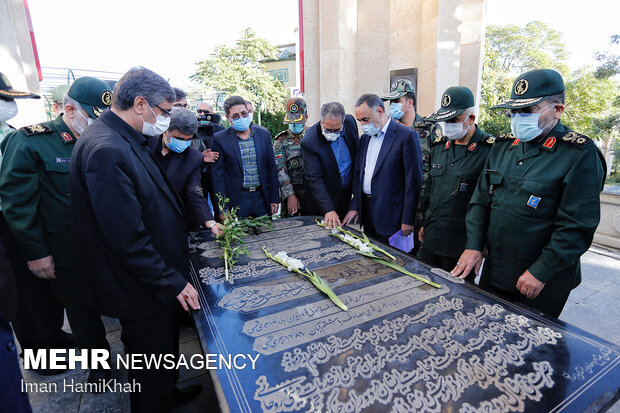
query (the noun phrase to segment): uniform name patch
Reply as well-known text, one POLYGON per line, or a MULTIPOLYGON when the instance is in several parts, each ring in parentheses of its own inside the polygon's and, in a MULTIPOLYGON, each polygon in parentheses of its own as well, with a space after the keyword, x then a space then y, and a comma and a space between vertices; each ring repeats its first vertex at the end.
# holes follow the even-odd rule
POLYGON ((541 201, 541 197, 536 197, 538 196, 531 195, 526 205, 532 208, 537 209, 538 206, 540 201, 541 201))
POLYGON ((64 158, 56 157, 56 164, 70 164, 70 158, 64 158))
POLYGON ((442 169, 442 164, 432 164, 432 168, 437 169, 442 169))

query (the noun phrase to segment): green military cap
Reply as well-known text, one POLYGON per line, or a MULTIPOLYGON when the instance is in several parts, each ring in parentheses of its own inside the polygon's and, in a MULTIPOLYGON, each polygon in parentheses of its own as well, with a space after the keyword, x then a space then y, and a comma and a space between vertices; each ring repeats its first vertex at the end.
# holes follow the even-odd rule
POLYGON ((305 102, 302 98, 292 98, 287 101, 286 108, 286 114, 283 123, 286 124, 302 124, 306 120, 307 116, 307 106, 305 102))
POLYGON ((549 69, 537 69, 525 73, 519 76, 515 81, 513 85, 510 98, 508 101, 492 107, 493 109, 497 108, 516 109, 531 106, 539 103, 549 98, 554 95, 564 93, 565 89, 564 83, 561 75, 556 71, 549 69))
POLYGON ((414 93, 415 95, 415 90, 413 84, 410 80, 406 79, 399 79, 394 82, 391 87, 390 92, 387 96, 383 97, 382 100, 394 100, 398 99, 408 93, 414 93))
POLYGON ((11 85, 7 77, 2 73, 0 73, 0 97, 11 99, 29 98, 33 98, 37 99, 41 96, 28 92, 23 92, 14 90, 11 85))
POLYGON ((79 103, 88 114, 94 119, 98 118, 111 104, 112 100, 112 92, 108 85, 104 82, 98 79, 91 77, 83 77, 74 81, 68 90, 67 95, 79 103))
POLYGON ((55 87, 52 91, 51 97, 53 102, 57 102, 61 103, 63 100, 64 96, 68 90, 70 86, 71 85, 60 85, 56 87, 55 87))
POLYGON ((455 86, 447 89, 442 96, 441 103, 441 108, 425 119, 433 122, 437 122, 449 120, 459 115, 469 108, 475 106, 473 94, 469 88, 460 86, 455 86))

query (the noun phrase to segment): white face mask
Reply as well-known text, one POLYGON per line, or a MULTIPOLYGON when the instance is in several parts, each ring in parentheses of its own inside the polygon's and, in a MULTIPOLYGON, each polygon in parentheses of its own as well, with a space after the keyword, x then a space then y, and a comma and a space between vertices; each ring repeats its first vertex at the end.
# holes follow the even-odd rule
POLYGON ((156 117, 156 123, 150 123, 145 121, 141 114, 140 115, 143 121, 142 130, 142 134, 148 136, 154 137, 162 134, 168 129, 170 122, 170 117, 165 117, 161 115, 156 115, 149 104, 149 108, 156 117))
POLYGON ((73 128, 78 135, 81 135, 85 128, 93 123, 94 121, 95 120, 89 117, 87 119, 81 112, 78 108, 74 108, 74 113, 78 113, 84 121, 85 122, 78 121, 74 115, 74 117, 72 121, 72 124, 73 128))
POLYGON ((0 100, 0 121, 4 122, 16 116, 18 112, 18 108, 15 101, 10 101, 0 100))
POLYGON ((443 134, 450 140, 459 140, 463 138, 467 133, 471 125, 469 123, 465 129, 465 122, 467 122, 469 118, 467 118, 464 122, 460 123, 452 123, 444 122, 444 129, 443 134))
POLYGON ((340 137, 341 133, 328 133, 323 129, 322 128, 322 132, 327 141, 332 142, 336 141, 339 137, 340 137))

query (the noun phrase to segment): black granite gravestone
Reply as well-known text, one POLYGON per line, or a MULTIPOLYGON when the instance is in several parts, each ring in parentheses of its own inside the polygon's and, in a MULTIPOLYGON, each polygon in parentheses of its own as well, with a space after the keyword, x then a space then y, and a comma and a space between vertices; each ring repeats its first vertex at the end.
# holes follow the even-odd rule
POLYGON ((342 412, 597 412, 608 409, 620 395, 620 348, 557 320, 531 312, 453 278, 439 270, 432 270, 406 254, 389 248, 402 266, 441 285, 438 289, 361 256, 350 246, 333 237, 310 218, 291 218, 274 222, 274 231, 247 236, 246 241, 252 256, 242 258, 232 270, 230 283, 225 282, 221 253, 209 232, 194 234, 190 239, 194 283, 199 289, 202 308, 195 317, 204 352, 221 354, 223 360, 246 361, 246 368, 223 367, 212 371, 223 412, 286 412, 309 411, 342 412), (308 281, 267 258, 262 249, 264 245, 271 254, 282 250, 301 260, 325 279, 350 310, 343 312, 308 281), (253 370, 245 355, 258 356, 253 370))

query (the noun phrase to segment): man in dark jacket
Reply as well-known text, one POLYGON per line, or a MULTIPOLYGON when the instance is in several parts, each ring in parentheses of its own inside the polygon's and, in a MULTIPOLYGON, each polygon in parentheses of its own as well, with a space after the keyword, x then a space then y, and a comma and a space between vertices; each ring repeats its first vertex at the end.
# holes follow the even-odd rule
MULTIPOLYGON (((146 68, 131 68, 116 84, 111 108, 86 130, 74 148, 71 163, 71 192, 75 251, 74 256, 76 272, 80 274, 77 287, 83 301, 108 316, 119 318, 122 326, 122 339, 127 354, 178 354, 178 328, 175 309, 180 303, 184 309, 199 309, 197 292, 187 281, 188 253, 185 223, 180 200, 148 148, 145 135, 155 137, 168 130, 170 111, 175 98, 174 91, 162 77, 146 68)), ((132 411, 169 411, 174 401, 174 386, 178 376, 178 370, 129 370, 129 380, 140 384, 141 392, 132 392, 130 398, 132 411)))
POLYGON ((307 213, 313 215, 324 215, 327 226, 333 228, 340 225, 350 207, 352 192, 353 176, 355 168, 355 162, 359 137, 356 123, 352 115, 346 115, 343 105, 338 102, 331 102, 323 105, 320 112, 320 120, 308 130, 301 142, 302 157, 304 165, 304 178, 307 213))
POLYGON ((197 129, 197 121, 193 113, 186 109, 176 107, 171 110, 170 124, 168 129, 161 137, 149 139, 149 146, 160 164, 170 182, 184 203, 184 214, 186 218, 187 228, 191 230, 196 230, 203 226, 212 231, 216 236, 221 234, 220 226, 216 224, 210 211, 201 186, 201 171, 203 163, 203 155, 196 149, 191 146, 191 141, 197 129))
POLYGON ((271 138, 265 128, 250 125, 252 120, 249 115, 245 100, 238 96, 232 96, 225 101, 224 108, 228 120, 232 126, 223 131, 217 133, 214 137, 212 150, 220 154, 219 159, 212 165, 212 183, 215 192, 223 197, 230 199, 227 208, 240 207, 237 215, 241 218, 251 216, 255 217, 276 213, 279 205, 279 185, 277 175, 277 171, 271 138))

